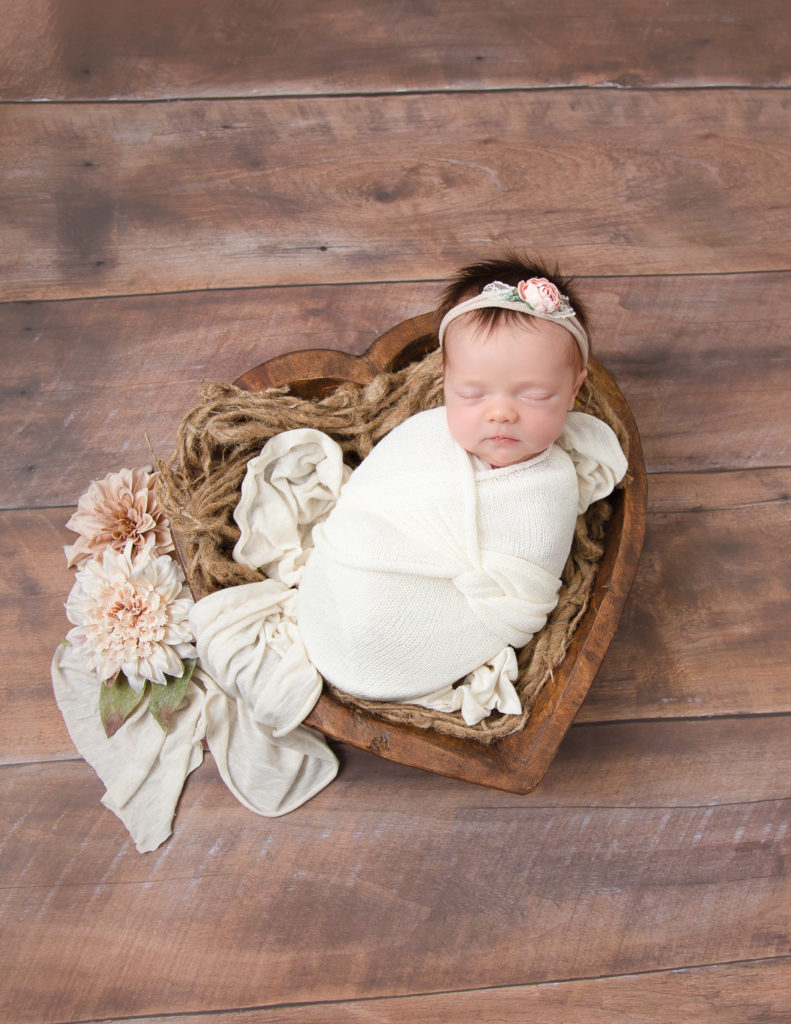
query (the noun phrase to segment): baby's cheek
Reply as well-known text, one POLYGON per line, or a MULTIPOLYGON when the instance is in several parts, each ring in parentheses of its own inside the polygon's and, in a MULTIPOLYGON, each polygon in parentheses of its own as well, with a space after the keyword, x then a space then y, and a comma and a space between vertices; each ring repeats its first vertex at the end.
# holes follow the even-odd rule
POLYGON ((459 440, 459 435, 464 432, 465 424, 464 417, 461 410, 451 404, 447 406, 447 420, 449 431, 454 440, 459 440))

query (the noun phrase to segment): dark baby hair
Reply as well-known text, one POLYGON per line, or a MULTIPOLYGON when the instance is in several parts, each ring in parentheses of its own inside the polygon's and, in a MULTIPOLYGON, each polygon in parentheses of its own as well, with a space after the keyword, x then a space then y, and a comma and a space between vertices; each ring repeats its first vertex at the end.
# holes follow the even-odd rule
MULTIPOLYGON (((535 278, 545 278, 555 285, 561 293, 567 296, 576 314, 577 319, 590 337, 587 312, 575 288, 573 279, 562 275, 556 266, 549 266, 539 259, 523 256, 513 250, 500 257, 482 261, 460 268, 442 291, 439 310, 441 318, 452 308, 463 301, 479 294, 487 284, 497 281, 516 287, 520 282, 535 278)), ((472 311, 469 315, 488 331, 500 322, 517 322, 524 314, 506 309, 492 307, 472 311)))

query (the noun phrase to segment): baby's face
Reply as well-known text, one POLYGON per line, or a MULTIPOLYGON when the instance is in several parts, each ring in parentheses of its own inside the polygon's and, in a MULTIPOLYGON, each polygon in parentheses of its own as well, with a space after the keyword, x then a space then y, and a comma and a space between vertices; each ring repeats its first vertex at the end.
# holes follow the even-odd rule
POLYGON ((465 450, 497 468, 525 461, 543 452, 559 437, 587 371, 578 372, 570 363, 568 344, 576 344, 569 333, 558 324, 534 318, 524 318, 518 323, 500 323, 489 332, 463 315, 449 325, 445 337, 446 360, 444 375, 444 393, 450 434, 465 450))

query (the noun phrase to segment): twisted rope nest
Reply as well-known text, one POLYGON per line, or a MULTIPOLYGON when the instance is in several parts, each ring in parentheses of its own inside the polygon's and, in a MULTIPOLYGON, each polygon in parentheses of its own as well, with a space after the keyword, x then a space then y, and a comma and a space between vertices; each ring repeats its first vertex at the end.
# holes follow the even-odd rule
MULTIPOLYGON (((368 385, 344 384, 325 397, 314 401, 298 397, 285 388, 252 393, 228 384, 205 384, 201 390, 201 402, 184 417, 178 432, 176 449, 168 461, 160 463, 159 496, 170 522, 191 590, 196 600, 218 589, 261 580, 265 574, 233 562, 231 552, 240 534, 232 516, 239 498, 248 460, 258 455, 269 437, 286 430, 309 427, 324 431, 341 445, 346 460, 354 467, 386 433, 413 414, 442 404, 441 352, 434 350, 422 359, 392 373, 379 373, 368 385)), ((594 504, 577 522, 572 550, 565 568, 559 602, 544 628, 518 653, 519 677, 516 685, 524 711, 520 717, 496 713, 474 727, 466 726, 459 712, 449 714, 404 704, 359 700, 325 684, 339 701, 392 722, 401 722, 489 744, 523 728, 538 693, 563 660, 578 622, 586 610, 605 543, 606 525, 613 511, 607 499, 594 504)), ((590 376, 578 396, 583 410, 604 420, 615 430, 628 458, 626 433, 613 409, 590 376)))

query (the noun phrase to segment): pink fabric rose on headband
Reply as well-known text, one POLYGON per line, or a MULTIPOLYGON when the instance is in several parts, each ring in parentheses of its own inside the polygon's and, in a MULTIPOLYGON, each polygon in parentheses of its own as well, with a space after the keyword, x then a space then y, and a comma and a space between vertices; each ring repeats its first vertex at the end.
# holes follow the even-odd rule
POLYGON ((532 278, 527 281, 518 282, 518 291, 520 298, 531 306, 534 311, 540 313, 553 313, 559 309, 561 302, 561 296, 557 287, 545 278, 532 278))

